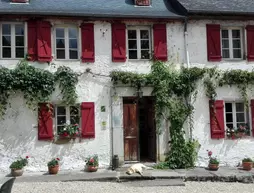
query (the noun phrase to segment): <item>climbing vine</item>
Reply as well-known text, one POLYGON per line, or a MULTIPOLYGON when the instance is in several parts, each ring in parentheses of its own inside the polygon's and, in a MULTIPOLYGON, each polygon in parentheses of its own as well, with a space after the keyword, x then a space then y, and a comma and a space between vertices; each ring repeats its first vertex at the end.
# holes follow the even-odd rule
POLYGON ((52 73, 46 70, 34 67, 28 64, 26 60, 21 60, 17 65, 15 69, 10 69, 2 67, 0 69, 0 93, 1 91, 0 100, 0 115, 2 118, 5 113, 8 106, 8 100, 11 95, 15 95, 18 91, 22 92, 29 108, 36 110, 39 102, 45 102, 49 101, 51 95, 55 89, 56 85, 58 84, 61 90, 63 97, 63 104, 74 104, 77 98, 76 89, 76 85, 78 81, 78 75, 71 70, 70 68, 66 67, 59 67, 56 72, 57 73, 52 73))

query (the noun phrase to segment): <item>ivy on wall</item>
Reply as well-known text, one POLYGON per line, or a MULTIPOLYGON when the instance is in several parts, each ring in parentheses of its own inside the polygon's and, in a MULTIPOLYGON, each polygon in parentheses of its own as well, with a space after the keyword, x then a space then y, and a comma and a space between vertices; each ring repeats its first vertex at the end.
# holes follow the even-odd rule
POLYGON ((36 68, 28 64, 28 63, 25 59, 20 61, 17 65, 15 69, 10 69, 2 67, 0 69, 0 94, 0 115, 2 118, 7 109, 8 105, 8 100, 11 95, 15 95, 16 91, 21 91, 23 94, 27 104, 31 109, 36 110, 39 102, 45 102, 49 101, 51 95, 55 89, 58 84, 63 97, 63 104, 74 104, 77 98, 76 89, 76 85, 78 81, 78 75, 71 70, 70 68, 66 67, 59 67, 55 73, 52 73, 46 70, 36 68))

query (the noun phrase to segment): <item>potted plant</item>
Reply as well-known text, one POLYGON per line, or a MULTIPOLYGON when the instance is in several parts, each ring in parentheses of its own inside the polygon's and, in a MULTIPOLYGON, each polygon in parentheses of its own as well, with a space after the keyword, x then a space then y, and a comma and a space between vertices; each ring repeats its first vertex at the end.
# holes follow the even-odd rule
POLYGON ((96 172, 98 168, 98 156, 96 155, 92 156, 91 156, 87 158, 86 163, 86 170, 89 172, 96 172))
POLYGON ((66 123, 63 128, 58 131, 58 136, 59 134, 60 138, 75 138, 79 136, 80 136, 80 132, 79 125, 77 124, 70 124, 66 123))
POLYGON ((250 171, 252 168, 253 162, 251 158, 244 158, 242 161, 242 166, 244 170, 250 171))
POLYGON ((28 160, 29 156, 26 156, 26 158, 20 158, 20 159, 13 162, 12 163, 9 167, 11 170, 11 174, 13 177, 22 176, 23 174, 23 168, 28 164, 28 160))
POLYGON ((59 158, 55 158, 53 159, 50 161, 49 161, 47 165, 48 165, 48 170, 49 174, 57 174, 59 170, 59 163, 60 159, 59 158))
POLYGON ((209 170, 216 171, 219 169, 219 160, 217 158, 213 157, 212 156, 212 151, 208 151, 207 149, 208 153, 209 161, 209 165, 208 166, 209 170))

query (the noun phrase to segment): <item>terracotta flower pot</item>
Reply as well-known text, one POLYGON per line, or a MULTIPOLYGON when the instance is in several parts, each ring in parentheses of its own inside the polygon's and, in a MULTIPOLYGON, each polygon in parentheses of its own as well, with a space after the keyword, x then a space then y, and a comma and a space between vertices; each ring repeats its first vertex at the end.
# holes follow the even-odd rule
POLYGON ((13 177, 22 176, 23 174, 23 169, 11 169, 11 174, 13 177))
POLYGON ((49 174, 57 174, 59 170, 59 165, 57 165, 53 167, 48 167, 48 170, 49 174))
POLYGON ((209 169, 209 170, 216 171, 219 169, 219 164, 210 164, 208 165, 209 169))
POLYGON ((244 170, 250 171, 252 169, 253 163, 251 162, 242 162, 242 166, 244 170))
POLYGON ((96 172, 98 170, 98 166, 88 166, 90 165, 86 166, 86 170, 89 172, 96 172))

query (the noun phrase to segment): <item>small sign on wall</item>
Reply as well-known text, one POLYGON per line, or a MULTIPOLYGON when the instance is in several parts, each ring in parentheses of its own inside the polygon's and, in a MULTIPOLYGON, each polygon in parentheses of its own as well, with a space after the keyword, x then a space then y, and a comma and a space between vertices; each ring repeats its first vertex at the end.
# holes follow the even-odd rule
POLYGON ((102 121, 101 123, 102 125, 102 129, 105 130, 106 128, 106 121, 102 121))
POLYGON ((106 107, 105 106, 101 106, 101 112, 106 112, 106 107))

